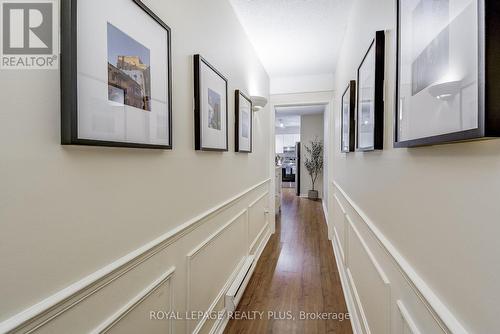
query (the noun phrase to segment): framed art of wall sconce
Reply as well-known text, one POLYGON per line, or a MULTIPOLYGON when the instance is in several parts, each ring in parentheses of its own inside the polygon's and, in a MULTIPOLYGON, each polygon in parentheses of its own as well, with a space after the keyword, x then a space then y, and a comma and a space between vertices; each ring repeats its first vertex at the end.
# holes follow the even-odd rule
POLYGON ((356 151, 366 151, 379 150, 383 149, 384 113, 384 77, 385 55, 385 31, 377 31, 375 36, 358 69, 357 82, 357 99, 356 130, 356 151))
POLYGON ((351 80, 344 93, 342 96, 341 109, 341 152, 346 153, 355 151, 355 130, 356 132, 355 117, 356 81, 351 80))
POLYGON ((500 135, 500 54, 500 20, 496 13, 500 13, 500 2, 492 0, 472 0, 462 1, 459 6, 452 0, 422 0, 415 7, 415 2, 410 0, 397 0, 397 79, 396 84, 395 147, 409 147, 478 139, 485 137, 495 137, 500 135))

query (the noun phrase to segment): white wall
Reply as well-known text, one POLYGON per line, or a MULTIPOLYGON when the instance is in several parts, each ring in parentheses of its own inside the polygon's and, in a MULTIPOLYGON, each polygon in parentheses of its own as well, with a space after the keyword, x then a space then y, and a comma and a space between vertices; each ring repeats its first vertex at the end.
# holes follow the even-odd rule
MULTIPOLYGON (((0 123, 1 160, 0 167, 0 254, 0 332, 31 317, 41 313, 35 324, 51 318, 46 306, 55 305, 62 313, 41 328, 39 332, 62 333, 85 333, 103 322, 137 296, 159 277, 173 270, 173 275, 159 285, 158 291, 173 298, 175 309, 181 311, 187 308, 220 309, 219 296, 245 253, 255 253, 272 228, 273 216, 264 213, 274 199, 269 185, 271 158, 271 113, 269 107, 254 115, 254 145, 252 154, 234 154, 234 89, 240 89, 249 94, 269 95, 269 78, 257 57, 228 1, 166 0, 146 0, 146 4, 172 28, 173 107, 173 151, 65 146, 60 145, 59 71, 2 71, 0 78, 1 106, 0 123), (193 116, 193 79, 192 56, 199 52, 229 78, 229 153, 198 152, 194 151, 193 116), (112 282, 97 290, 94 282, 103 285, 111 276, 112 282), (77 299, 77 306, 64 307, 77 299), (224 261, 206 261, 224 256, 224 261), (122 265, 134 265, 126 271, 122 265)), ((143 331, 154 334, 158 329, 147 330, 148 326, 163 326, 169 322, 156 323, 146 322, 142 313, 143 331)), ((176 333, 185 331, 186 322, 180 321, 173 325, 176 333)), ((163 296, 154 307, 165 308, 163 296)), ((206 322, 203 332, 212 326, 213 322, 206 322)))
POLYGON ((498 277, 500 277, 498 237, 500 233, 498 199, 500 195, 500 140, 484 141, 408 149, 392 149, 393 129, 395 74, 395 0, 355 0, 335 78, 335 113, 334 161, 331 170, 337 185, 330 184, 330 201, 334 204, 329 216, 331 234, 334 238, 345 288, 351 300, 351 310, 359 315, 362 330, 367 325, 373 333, 419 333, 447 333, 492 333, 498 331, 500 310, 498 277), (342 91, 349 81, 356 78, 356 70, 377 29, 386 29, 385 135, 384 150, 376 152, 343 154, 339 153, 340 127, 340 102, 342 91))
MULTIPOLYGON (((307 195, 308 191, 312 189, 312 183, 311 178, 304 164, 307 156, 305 146, 311 147, 311 141, 316 140, 316 139, 324 142, 324 118, 323 114, 315 114, 311 115, 301 115, 301 168, 300 172, 301 176, 300 185, 300 191, 301 195, 307 195)), ((319 197, 322 198, 323 194, 323 173, 316 179, 315 188, 319 193, 319 197)))

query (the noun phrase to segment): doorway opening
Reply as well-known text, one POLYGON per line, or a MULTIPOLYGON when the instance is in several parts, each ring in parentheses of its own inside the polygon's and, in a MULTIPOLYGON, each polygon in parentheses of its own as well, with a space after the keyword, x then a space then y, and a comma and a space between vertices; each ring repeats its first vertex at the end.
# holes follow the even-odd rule
MULTIPOLYGON (((293 188, 293 191, 297 196, 307 197, 308 193, 313 187, 310 177, 304 164, 307 154, 306 146, 310 147, 311 141, 318 140, 324 143, 324 116, 326 104, 312 104, 308 105, 275 105, 275 159, 276 165, 281 171, 280 188, 293 188)), ((322 181, 318 179, 315 183, 315 188, 322 188, 322 181)))
POLYGON ((276 115, 276 128, 275 132, 276 138, 276 158, 277 166, 281 166, 282 174, 282 188, 292 188, 297 189, 297 186, 300 181, 300 175, 298 172, 300 156, 298 151, 300 150, 300 122, 301 120, 299 115, 284 115, 277 112, 276 115))

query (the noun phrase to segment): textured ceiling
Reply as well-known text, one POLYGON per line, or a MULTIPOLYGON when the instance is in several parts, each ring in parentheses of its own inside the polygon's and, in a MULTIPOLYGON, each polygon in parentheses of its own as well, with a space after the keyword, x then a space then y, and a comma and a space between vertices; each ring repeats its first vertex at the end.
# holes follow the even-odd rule
POLYGON ((241 22, 266 69, 271 77, 309 75, 316 74, 333 73, 343 38, 351 6, 351 0, 230 0, 241 22))
POLYGON ((286 127, 300 127, 301 121, 301 120, 300 116, 286 116, 278 117, 278 115, 277 114, 275 125, 277 127, 285 128, 286 127))

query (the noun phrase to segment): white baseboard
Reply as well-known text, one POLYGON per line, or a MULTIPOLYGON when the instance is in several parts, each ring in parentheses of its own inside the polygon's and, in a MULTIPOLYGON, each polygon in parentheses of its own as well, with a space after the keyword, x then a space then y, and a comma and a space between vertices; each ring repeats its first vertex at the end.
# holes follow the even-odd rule
MULTIPOLYGON (((261 241, 259 245, 255 254, 255 260, 250 270, 250 276, 252 276, 256 266, 269 240, 272 235, 271 230, 270 232, 269 226, 266 227, 268 227, 266 235, 261 241)), ((223 334, 224 331, 226 327, 229 322, 229 318, 225 317, 222 319, 217 320, 210 332, 209 334, 223 334)))
POLYGON ((322 199, 322 204, 325 220, 327 224, 328 226, 329 224, 328 211, 327 206, 325 201, 327 200, 323 198, 322 199))
MULTIPOLYGON (((308 198, 308 194, 300 194, 300 196, 298 197, 304 198, 308 198)), ((320 196, 317 198, 320 200, 322 200, 322 197, 320 196)))

